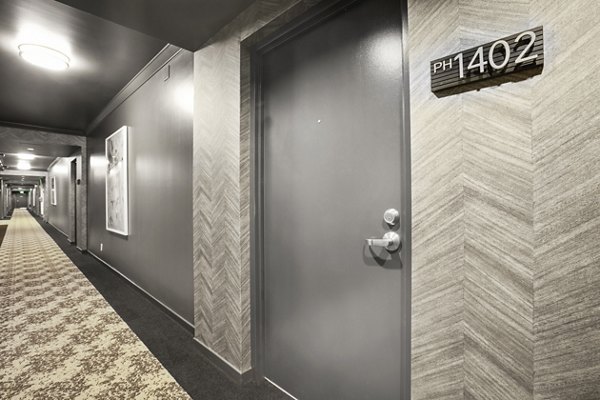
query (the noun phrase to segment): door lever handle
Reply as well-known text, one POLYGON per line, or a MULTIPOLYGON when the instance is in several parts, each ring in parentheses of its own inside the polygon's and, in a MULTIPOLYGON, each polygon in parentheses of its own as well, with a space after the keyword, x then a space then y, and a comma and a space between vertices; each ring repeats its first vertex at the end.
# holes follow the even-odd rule
POLYGON ((380 239, 376 238, 372 238, 366 239, 367 245, 370 247, 381 247, 385 248, 389 252, 393 252, 399 249, 401 243, 399 233, 391 231, 384 234, 383 238, 380 239))
POLYGON ((393 244, 393 241, 389 239, 385 239, 383 238, 379 239, 375 238, 370 238, 365 240, 370 247, 387 247, 393 244))

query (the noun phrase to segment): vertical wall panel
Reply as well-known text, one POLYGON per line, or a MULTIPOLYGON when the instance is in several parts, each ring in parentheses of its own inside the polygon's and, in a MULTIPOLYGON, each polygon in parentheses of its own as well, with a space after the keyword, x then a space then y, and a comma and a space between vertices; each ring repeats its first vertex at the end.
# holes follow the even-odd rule
POLYGON ((439 55, 450 54, 460 49, 459 4, 457 0, 432 1, 415 1, 409 1, 409 52, 411 88, 412 203, 413 236, 412 287, 412 396, 414 400, 462 399, 464 391, 464 289, 464 236, 465 232, 464 211, 463 167, 464 161, 462 137, 463 125, 461 120, 462 108, 460 97, 439 99, 430 91, 429 61, 439 55))
MULTIPOLYGON (((465 332, 465 399, 531 399, 533 394, 533 195, 532 187, 533 175, 532 151, 531 80, 523 82, 510 83, 461 95, 463 104, 464 143, 465 237, 465 279, 464 284, 465 332)), ((461 25, 461 49, 474 47, 529 28, 529 0, 508 0, 503 2, 479 0, 461 0, 459 9, 461 25)))
POLYGON ((482 44, 529 27, 529 1, 496 2, 477 0, 432 2, 415 0, 409 2, 412 141, 413 165, 413 398, 531 399, 533 394, 533 167, 531 151, 531 82, 522 82, 437 99, 430 91, 429 61, 453 52, 482 44), (437 351, 450 339, 454 339, 451 363, 437 351), (458 195, 435 196, 439 190, 452 185, 458 195), (439 253, 440 243, 450 237, 452 246, 439 253), (449 286, 456 294, 454 303, 443 294, 449 286), (457 141, 453 152, 443 146, 453 138, 457 141), (436 386, 447 388, 454 384, 454 391, 438 391, 436 386), (439 368, 447 364, 447 381, 439 368), (429 310, 430 317, 426 318, 423 310, 429 310))
POLYGON ((534 87, 534 109, 535 207, 534 220, 536 243, 535 316, 536 346, 535 358, 536 370, 535 399, 600 399, 600 393, 600 277, 600 96, 600 82, 598 78, 600 3, 594 0, 560 1, 532 0, 533 24, 543 24, 545 28, 546 54, 544 73, 534 87))
POLYGON ((195 75, 201 77, 196 84, 196 108, 194 130, 194 187, 201 192, 194 202, 194 212, 196 216, 194 227, 194 244, 197 251, 195 261, 196 274, 198 280, 195 290, 196 308, 195 312, 196 336, 200 341, 227 360, 235 367, 241 370, 242 352, 250 349, 242 349, 242 276, 240 254, 240 207, 239 164, 240 156, 239 133, 239 56, 239 35, 226 30, 210 44, 195 54, 195 75))

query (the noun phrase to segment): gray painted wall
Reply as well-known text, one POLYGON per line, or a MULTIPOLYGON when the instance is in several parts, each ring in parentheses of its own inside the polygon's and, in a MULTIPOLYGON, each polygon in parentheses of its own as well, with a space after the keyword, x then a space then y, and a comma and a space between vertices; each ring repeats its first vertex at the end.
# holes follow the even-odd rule
POLYGON ((70 163, 73 158, 60 158, 48 169, 48 188, 47 192, 48 206, 48 211, 47 218, 48 222, 68 236, 70 231, 70 211, 69 202, 70 180, 70 163), (57 198, 57 205, 50 204, 50 183, 53 176, 56 180, 57 198))
POLYGON ((164 68, 152 77, 97 126, 90 134, 88 145, 89 151, 89 185, 88 200, 89 213, 88 228, 89 250, 188 321, 193 322, 192 217, 192 117, 193 95, 193 58, 191 53, 182 51, 169 62, 171 78, 164 80, 164 68), (123 125, 129 125, 129 237, 124 237, 105 230, 105 184, 104 139, 123 125))

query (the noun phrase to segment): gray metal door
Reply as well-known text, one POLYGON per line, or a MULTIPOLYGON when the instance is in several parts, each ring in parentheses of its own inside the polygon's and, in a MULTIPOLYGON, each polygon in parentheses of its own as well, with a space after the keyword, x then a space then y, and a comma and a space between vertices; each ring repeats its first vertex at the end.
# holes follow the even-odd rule
POLYGON ((407 311, 406 279, 410 279, 401 263, 402 250, 390 252, 383 246, 392 242, 373 241, 369 247, 366 238, 382 238, 386 232, 401 232, 401 223, 386 223, 382 216, 390 207, 406 213, 401 184, 403 143, 402 98, 403 93, 401 7, 398 1, 367 0, 353 3, 340 12, 262 55, 261 89, 263 120, 263 204, 264 338, 264 373, 267 378, 298 399, 403 399, 403 361, 409 356, 403 344, 408 339, 407 311))
POLYGON ((13 208, 26 208, 27 206, 27 194, 16 193, 14 195, 13 193, 14 204, 13 208))

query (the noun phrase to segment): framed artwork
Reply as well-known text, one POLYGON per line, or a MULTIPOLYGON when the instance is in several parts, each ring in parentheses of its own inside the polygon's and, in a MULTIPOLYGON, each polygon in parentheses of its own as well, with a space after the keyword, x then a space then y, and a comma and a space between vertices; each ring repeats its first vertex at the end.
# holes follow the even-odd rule
POLYGON ((44 216, 44 187, 42 186, 40 186, 39 195, 39 211, 40 215, 44 216))
POLYGON ((106 230, 127 236, 129 234, 128 215, 128 127, 124 126, 105 139, 106 173, 106 230))
POLYGON ((50 180, 50 186, 51 184, 50 191, 50 204, 56 206, 57 204, 57 196, 56 179, 53 175, 50 180))

